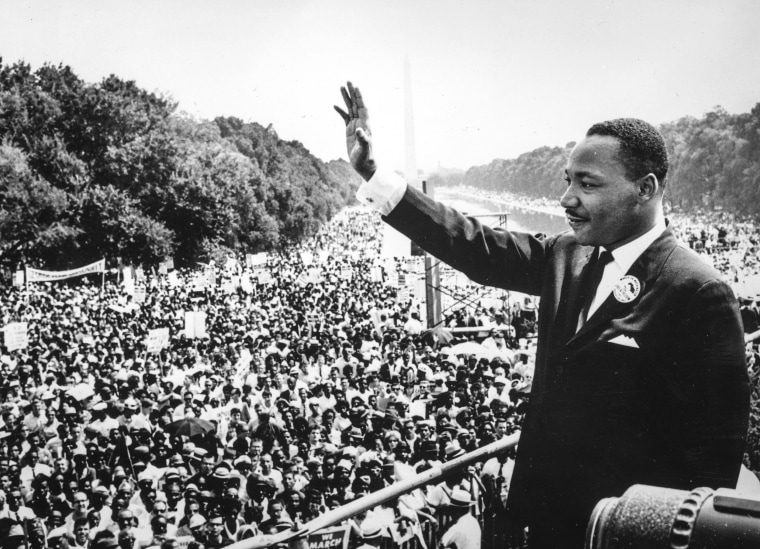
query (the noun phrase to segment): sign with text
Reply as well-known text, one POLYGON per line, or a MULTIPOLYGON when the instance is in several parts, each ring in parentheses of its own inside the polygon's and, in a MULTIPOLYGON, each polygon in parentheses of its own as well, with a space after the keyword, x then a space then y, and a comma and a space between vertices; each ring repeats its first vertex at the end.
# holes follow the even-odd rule
POLYGON ((349 536, 349 526, 342 526, 323 529, 308 535, 307 541, 309 549, 347 549, 349 536))
POLYGON ((156 353, 169 346, 169 328, 159 328, 150 330, 146 339, 146 348, 149 353, 156 353))
POLYGON ((26 322, 16 322, 6 325, 5 330, 5 335, 4 342, 8 351, 12 351, 28 347, 29 342, 26 322))
POLYGON ((27 282, 37 282, 58 281, 94 273, 101 273, 105 271, 105 259, 99 261, 77 269, 62 271, 48 271, 30 268, 26 268, 26 276, 27 282))
POLYGON ((146 300, 147 292, 144 284, 134 285, 133 302, 143 304, 146 300))

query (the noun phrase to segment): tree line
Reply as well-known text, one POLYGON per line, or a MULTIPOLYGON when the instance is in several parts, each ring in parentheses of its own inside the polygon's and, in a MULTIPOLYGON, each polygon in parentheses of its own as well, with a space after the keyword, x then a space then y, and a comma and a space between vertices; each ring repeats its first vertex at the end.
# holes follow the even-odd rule
POLYGON ((153 265, 171 256, 179 267, 222 257, 226 254, 275 250, 310 235, 352 200, 360 179, 345 161, 325 162, 313 156, 300 142, 280 140, 274 128, 230 117, 202 121, 177 112, 177 105, 169 97, 143 90, 134 83, 113 75, 96 84, 86 83, 67 66, 46 64, 34 72, 27 63, 4 64, 0 57, 0 265, 7 269, 25 265, 69 269, 105 257, 112 267, 115 263, 153 265))
MULTIPOLYGON (((749 113, 731 114, 718 106, 701 118, 685 117, 659 127, 665 138, 671 164, 666 184, 666 196, 671 206, 685 212, 704 210, 722 209, 752 216, 760 215, 760 102, 749 113)), ((497 159, 486 165, 472 167, 465 172, 451 171, 429 177, 431 183, 439 185, 468 185, 495 191, 504 191, 536 197, 559 197, 564 189, 563 172, 568 154, 576 143, 572 142, 563 146, 538 148, 513 159, 497 159)))

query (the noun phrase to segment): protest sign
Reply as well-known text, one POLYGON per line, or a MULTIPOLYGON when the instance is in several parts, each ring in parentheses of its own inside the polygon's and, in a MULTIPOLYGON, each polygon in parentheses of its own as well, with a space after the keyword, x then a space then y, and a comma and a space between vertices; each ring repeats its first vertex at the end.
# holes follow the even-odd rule
POLYGON ((268 258, 267 252, 261 252, 256 254, 246 254, 246 266, 250 268, 266 265, 268 258))
POLYGON ((169 328, 150 329, 145 341, 147 350, 150 353, 156 353, 169 346, 169 328))
POLYGON ((326 528, 308 535, 307 540, 309 549, 347 549, 349 536, 349 526, 340 526, 338 527, 326 528))
POLYGON ((134 285, 133 298, 134 303, 145 303, 147 294, 144 284, 134 285))
POLYGON ((258 282, 259 284, 264 285, 271 284, 273 281, 271 274, 267 271, 261 271, 257 272, 258 282))
POLYGON ((12 351, 28 347, 29 341, 28 337, 27 324, 26 322, 16 322, 6 325, 5 330, 5 336, 4 340, 7 351, 12 351))
POLYGON ((188 338, 202 338, 206 336, 206 312, 189 311, 185 311, 185 333, 188 338))

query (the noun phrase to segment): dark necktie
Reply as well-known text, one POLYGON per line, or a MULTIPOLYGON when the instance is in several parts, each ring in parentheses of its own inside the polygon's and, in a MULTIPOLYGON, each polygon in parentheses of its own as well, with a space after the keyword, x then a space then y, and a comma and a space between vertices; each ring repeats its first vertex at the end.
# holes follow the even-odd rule
POLYGON ((586 281, 584 282, 586 293, 585 299, 583 303, 578 321, 578 330, 584 325, 588 317, 588 313, 596 295, 597 289, 603 276, 606 265, 615 259, 609 251, 604 250, 599 254, 596 250, 593 257, 597 257, 595 263, 590 268, 590 272, 586 281))

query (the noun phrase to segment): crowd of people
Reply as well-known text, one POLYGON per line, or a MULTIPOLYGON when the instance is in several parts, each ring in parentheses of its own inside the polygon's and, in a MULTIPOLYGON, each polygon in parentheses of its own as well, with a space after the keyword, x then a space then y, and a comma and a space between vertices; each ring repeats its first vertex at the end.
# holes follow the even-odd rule
MULTIPOLYGON (((410 262, 380 256, 380 219, 361 209, 347 209, 309 242, 286 253, 269 255, 265 264, 247 265, 242 259, 191 270, 135 272, 126 285, 122 274, 60 282, 3 288, 2 323, 26 322, 29 344, 0 356, 0 539, 4 548, 38 547, 90 549, 162 547, 219 548, 250 537, 276 534, 315 519, 326 512, 518 431, 530 396, 536 317, 532 300, 469 300, 446 311, 444 327, 470 330, 425 329, 422 296, 401 290, 410 262), (153 331, 168 327, 169 337, 158 349, 147 341, 153 331), (205 312, 202 328, 188 330, 187 312, 205 312)), ((438 539, 447 546, 475 547, 493 542, 498 533, 489 519, 502 513, 514 457, 508 452, 348 520, 351 546, 413 540, 429 543, 430 525, 438 526, 438 539)), ((743 232, 723 236, 730 246, 713 252, 729 254, 757 235, 743 232)))

